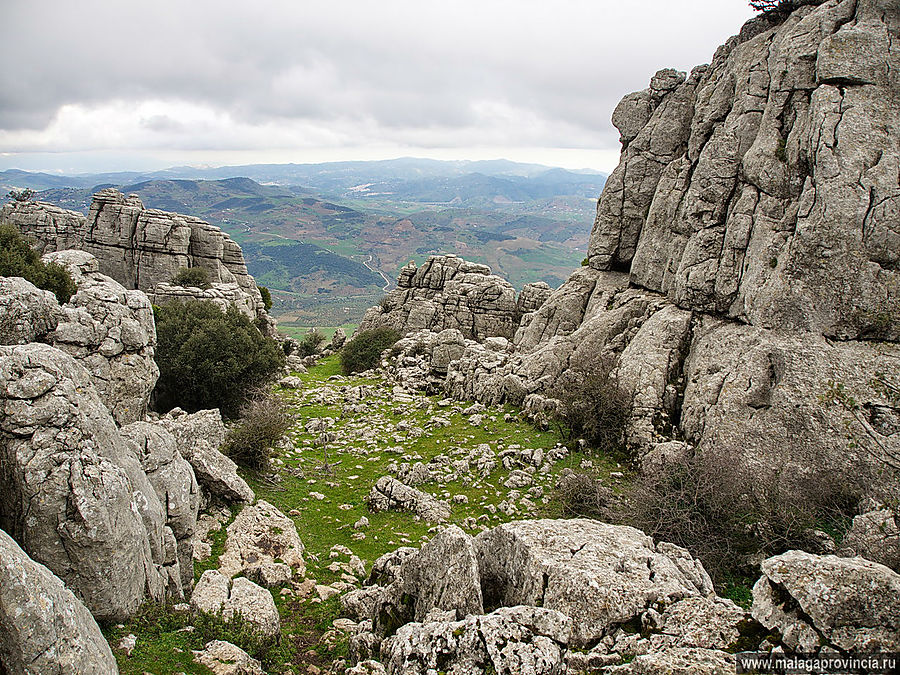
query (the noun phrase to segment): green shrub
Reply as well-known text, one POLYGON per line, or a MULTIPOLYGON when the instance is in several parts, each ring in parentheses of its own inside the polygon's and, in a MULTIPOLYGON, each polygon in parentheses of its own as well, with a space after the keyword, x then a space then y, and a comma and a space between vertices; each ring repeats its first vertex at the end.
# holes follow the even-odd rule
POLYGON ((325 336, 316 329, 312 329, 304 335, 304 337, 299 342, 299 352, 302 357, 318 354, 321 350, 322 345, 325 341, 325 336))
POLYGON ((62 265, 42 262, 39 255, 13 225, 0 225, 0 276, 10 277, 15 276, 24 278, 39 288, 53 292, 60 304, 66 303, 76 291, 76 286, 68 272, 62 265))
POLYGON ((400 337, 396 330, 384 326, 359 333, 342 348, 340 358, 342 371, 347 374, 368 370, 378 365, 380 355, 385 350, 391 347, 400 337))
POLYGON ((240 408, 240 420, 228 431, 223 451, 238 464, 254 471, 261 472, 267 469, 274 446, 292 426, 294 419, 281 399, 269 392, 260 390, 240 408))
POLYGON ((191 267, 189 268, 180 268, 171 281, 173 285, 185 287, 195 287, 207 290, 210 286, 209 273, 205 268, 197 267, 191 267))
POLYGON ((258 288, 262 297, 263 303, 266 310, 267 311, 271 309, 273 303, 271 294, 269 289, 265 286, 259 285, 258 288))
POLYGON ((275 341, 262 335, 249 319, 232 306, 225 312, 210 301, 169 302, 155 309, 157 336, 156 360, 160 370, 160 376, 154 391, 154 408, 162 412, 177 406, 189 411, 218 407, 226 417, 235 417, 253 390, 271 380, 284 366, 284 354, 275 341))

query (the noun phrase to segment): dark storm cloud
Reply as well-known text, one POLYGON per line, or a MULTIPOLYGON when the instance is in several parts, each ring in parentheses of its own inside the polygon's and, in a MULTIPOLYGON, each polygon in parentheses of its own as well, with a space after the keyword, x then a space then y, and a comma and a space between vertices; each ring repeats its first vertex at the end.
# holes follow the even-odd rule
POLYGON ((122 145, 149 148, 155 143, 197 148, 251 145, 269 136, 276 143, 302 142, 304 136, 327 145, 381 142, 439 147, 471 143, 557 147, 585 147, 616 142, 608 117, 622 94, 645 87, 654 70, 667 66, 686 68, 709 59, 715 47, 735 31, 749 14, 744 0, 648 0, 638 3, 568 0, 553 3, 497 0, 438 3, 415 0, 238 3, 220 2, 45 2, 37 16, 32 4, 14 0, 5 7, 6 33, 0 44, 0 57, 7 66, 0 74, 0 139, 19 150, 58 143, 88 150, 94 134, 75 134, 78 124, 90 125, 90 115, 120 131, 122 145), (171 109, 145 111, 129 122, 129 115, 147 101, 168 102, 171 109))

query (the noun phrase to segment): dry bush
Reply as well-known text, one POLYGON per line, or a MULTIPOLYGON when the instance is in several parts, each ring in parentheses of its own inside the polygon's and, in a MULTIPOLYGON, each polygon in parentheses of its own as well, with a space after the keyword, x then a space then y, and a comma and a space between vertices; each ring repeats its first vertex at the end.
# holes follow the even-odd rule
POLYGON ((743 459, 735 454, 707 452, 643 476, 630 491, 622 520, 657 538, 683 546, 700 559, 715 581, 756 573, 755 564, 761 555, 767 557, 792 549, 817 549, 812 530, 823 530, 832 535, 846 527, 855 512, 863 493, 861 477, 852 478, 836 471, 818 470, 804 477, 790 476, 790 480, 784 479, 775 472, 766 477, 756 476, 743 459))
POLYGON ((610 506, 614 497, 612 491, 599 480, 585 473, 576 472, 570 469, 564 469, 560 475, 554 491, 554 500, 560 507, 565 517, 584 517, 602 520, 608 520, 610 516, 610 506))
POLYGON ((562 375, 549 393, 551 397, 559 401, 555 418, 561 431, 571 439, 584 438, 592 447, 605 452, 614 452, 623 449, 626 426, 630 415, 631 402, 628 394, 621 389, 612 375, 616 360, 610 356, 599 358, 589 363, 574 364, 562 375))
POLYGON ((294 423, 294 418, 280 398, 269 392, 257 391, 241 408, 241 418, 229 431, 222 451, 238 464, 254 471, 261 472, 268 468, 274 446, 281 440, 294 423))

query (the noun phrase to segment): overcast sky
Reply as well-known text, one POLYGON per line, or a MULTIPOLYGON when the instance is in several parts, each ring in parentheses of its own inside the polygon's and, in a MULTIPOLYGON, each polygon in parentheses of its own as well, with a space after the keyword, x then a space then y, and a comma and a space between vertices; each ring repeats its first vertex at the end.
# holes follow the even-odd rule
POLYGON ((0 47, 0 166, 70 172, 269 162, 309 162, 413 156, 453 159, 503 158, 574 168, 613 169, 619 153, 618 135, 608 120, 622 95, 646 87, 653 72, 666 66, 685 70, 710 60, 715 48, 733 34, 752 13, 745 0, 449 0, 206 1, 202 0, 4 1, 4 33, 0 47))

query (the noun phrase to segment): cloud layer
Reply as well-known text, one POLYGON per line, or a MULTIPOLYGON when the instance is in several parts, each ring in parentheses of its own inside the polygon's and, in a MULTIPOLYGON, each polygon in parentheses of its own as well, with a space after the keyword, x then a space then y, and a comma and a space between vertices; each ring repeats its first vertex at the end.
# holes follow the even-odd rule
POLYGON ((0 72, 0 147, 8 165, 30 153, 142 152, 214 157, 223 153, 297 154, 297 161, 314 161, 317 153, 366 156, 419 150, 440 154, 540 148, 615 154, 617 135, 608 122, 612 109, 624 93, 645 87, 653 71, 668 66, 684 69, 709 60, 715 47, 740 28, 751 13, 744 0, 647 0, 643 2, 500 0, 437 2, 410 0, 249 3, 193 1, 42 3, 40 19, 34 16, 33 3, 14 0, 5 9, 7 30, 0 44, 0 58, 9 66, 0 72))

